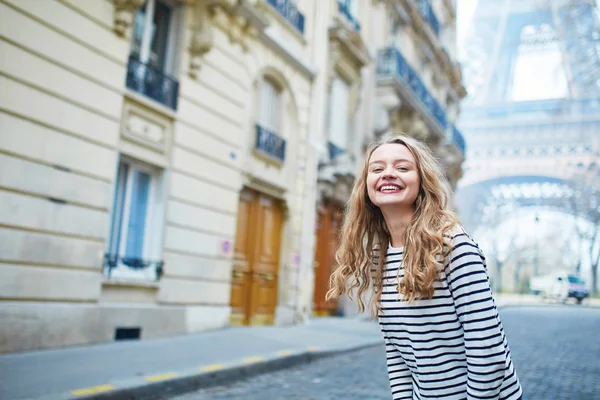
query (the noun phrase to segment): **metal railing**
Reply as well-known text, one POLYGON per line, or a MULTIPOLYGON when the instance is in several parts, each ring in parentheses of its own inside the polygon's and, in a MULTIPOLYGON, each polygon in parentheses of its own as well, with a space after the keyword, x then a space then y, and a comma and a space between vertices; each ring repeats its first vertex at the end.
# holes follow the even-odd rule
POLYGON ((130 55, 127 70, 126 87, 146 96, 174 110, 177 110, 178 93, 179 85, 177 80, 167 75, 162 71, 147 64, 142 63, 134 54, 130 55))
POLYGON ((268 0, 268 3, 293 26, 303 35, 304 33, 304 23, 305 17, 290 0, 268 0))
POLYGON ((440 32, 440 25, 439 21, 435 15, 435 14, 429 0, 416 0, 419 9, 422 16, 429 24, 436 35, 439 36, 440 32))
POLYGON ((350 23, 356 31, 360 31, 360 23, 356 20, 355 16, 351 13, 348 0, 339 0, 338 3, 339 10, 345 17, 350 23))
POLYGON ((281 161, 285 161, 286 144, 286 140, 279 136, 275 133, 257 124, 256 127, 256 149, 269 156, 281 161))
POLYGON ((452 125, 452 143, 462 151, 463 157, 466 153, 466 143, 463 135, 462 134, 455 125, 452 125))
POLYGON ((339 155, 343 154, 345 151, 344 149, 329 141, 328 143, 328 147, 329 159, 332 160, 336 159, 339 155))
POLYGON ((107 253, 104 256, 104 262, 103 266, 107 272, 108 277, 112 275, 112 270, 116 268, 120 265, 126 266, 127 268, 135 270, 142 270, 150 268, 155 269, 157 280, 163 275, 163 270, 164 262, 161 260, 144 260, 140 258, 123 256, 107 253))
POLYGON ((447 122, 444 110, 429 92, 416 72, 411 68, 398 49, 390 47, 379 51, 377 59, 377 73, 378 77, 391 77, 398 78, 403 84, 409 88, 433 118, 440 126, 442 131, 446 131, 447 126, 447 122))

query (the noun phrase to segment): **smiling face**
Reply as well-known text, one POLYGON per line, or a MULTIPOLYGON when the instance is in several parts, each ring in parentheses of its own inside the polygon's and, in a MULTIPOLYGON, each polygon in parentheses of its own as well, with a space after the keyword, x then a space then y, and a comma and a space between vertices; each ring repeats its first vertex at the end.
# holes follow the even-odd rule
POLYGON ((414 210, 414 204, 419 193, 420 185, 420 179, 415 159, 407 147, 401 144, 392 143, 382 145, 373 151, 369 160, 366 183, 368 195, 372 203, 381 209, 385 208, 408 209, 414 210))

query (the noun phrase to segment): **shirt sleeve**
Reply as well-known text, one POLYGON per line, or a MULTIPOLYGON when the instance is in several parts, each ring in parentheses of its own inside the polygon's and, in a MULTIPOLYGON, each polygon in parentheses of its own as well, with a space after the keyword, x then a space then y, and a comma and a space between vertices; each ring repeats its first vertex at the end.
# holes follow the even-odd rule
POLYGON ((395 346, 387 338, 384 338, 386 351, 387 366, 389 379, 393 400, 413 399, 412 375, 401 354, 395 346))
POLYGON ((458 318, 462 326, 464 333, 467 364, 467 399, 498 399, 505 376, 508 359, 504 333, 492 295, 483 254, 475 243, 465 234, 459 234, 454 238, 451 259, 446 273, 449 287, 453 298, 458 318))

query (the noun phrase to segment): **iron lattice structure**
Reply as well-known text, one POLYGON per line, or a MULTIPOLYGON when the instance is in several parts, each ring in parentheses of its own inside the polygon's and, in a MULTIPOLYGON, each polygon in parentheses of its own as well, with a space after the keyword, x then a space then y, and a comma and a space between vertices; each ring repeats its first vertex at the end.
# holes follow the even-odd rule
POLYGON ((458 185, 457 202, 464 224, 473 229, 486 220, 485 214, 499 204, 510 202, 520 207, 548 207, 595 221, 600 221, 598 207, 595 203, 600 185, 600 33, 595 2, 590 0, 479 0, 464 47, 463 66, 465 81, 469 95, 464 104, 459 125, 467 140, 467 154, 463 177, 458 185))

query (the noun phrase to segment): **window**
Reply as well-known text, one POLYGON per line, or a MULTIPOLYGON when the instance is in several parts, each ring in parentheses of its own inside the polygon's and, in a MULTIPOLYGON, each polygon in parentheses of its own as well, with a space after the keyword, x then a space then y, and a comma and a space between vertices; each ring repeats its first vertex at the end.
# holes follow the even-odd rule
POLYGON ((160 193, 160 174, 156 169, 138 162, 122 160, 119 166, 114 199, 112 220, 108 253, 107 258, 111 261, 105 263, 106 273, 110 276, 125 278, 153 280, 159 277, 162 264, 159 259, 160 252, 162 203, 160 193))
POLYGON ((349 94, 350 90, 347 82, 339 77, 335 77, 332 84, 330 99, 329 134, 330 142, 341 149, 346 150, 348 146, 349 110, 349 94))
POLYGON ((139 59, 142 63, 147 64, 161 71, 169 71, 173 69, 172 63, 169 63, 175 46, 175 10, 166 2, 159 0, 149 0, 135 14, 131 54, 139 59))
POLYGON ((176 53, 178 37, 176 33, 180 25, 179 8, 175 8, 168 0, 148 0, 135 14, 132 36, 131 53, 129 59, 126 83, 127 87, 175 110, 177 106, 178 92, 178 81, 167 74, 176 70, 176 53))
POLYGON ((278 87, 271 79, 265 78, 262 83, 260 91, 260 97, 259 124, 263 127, 279 135, 280 127, 281 103, 281 93, 278 87))

